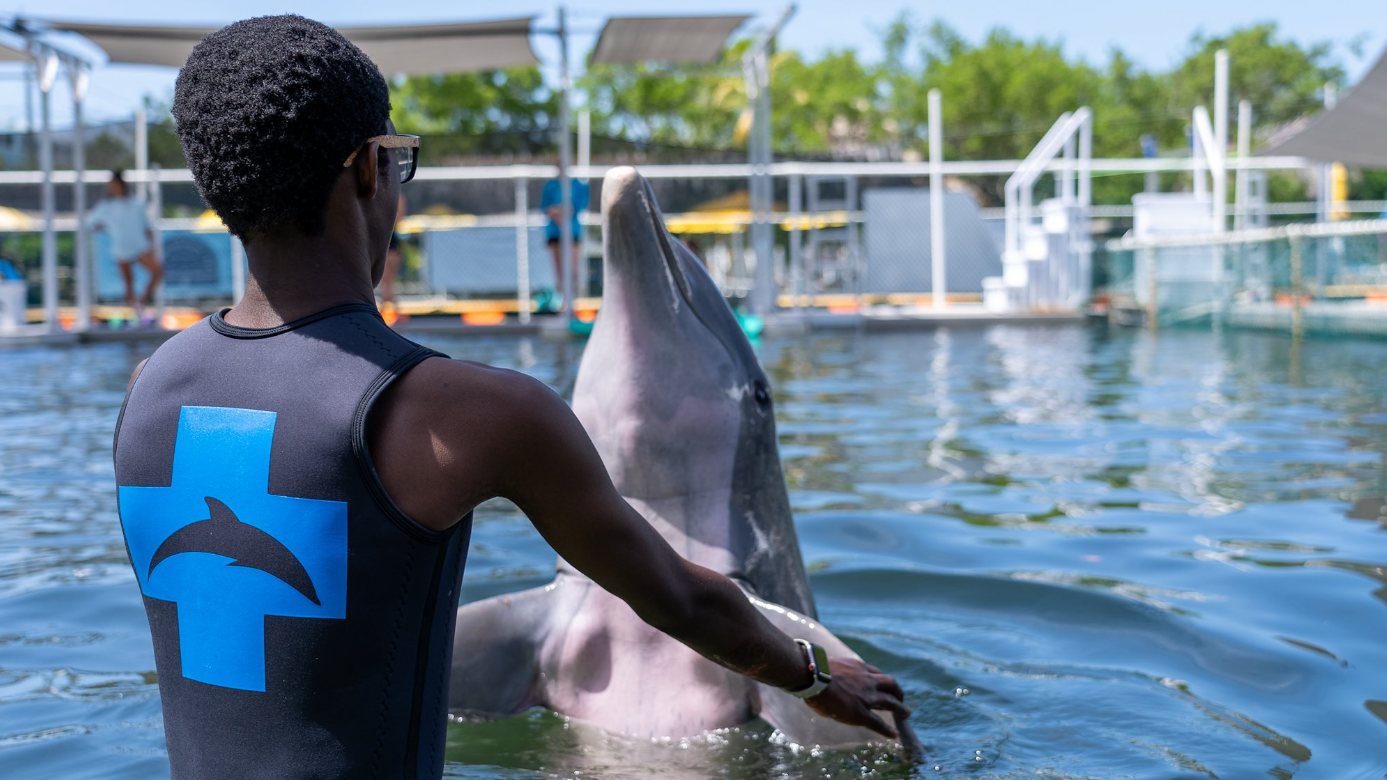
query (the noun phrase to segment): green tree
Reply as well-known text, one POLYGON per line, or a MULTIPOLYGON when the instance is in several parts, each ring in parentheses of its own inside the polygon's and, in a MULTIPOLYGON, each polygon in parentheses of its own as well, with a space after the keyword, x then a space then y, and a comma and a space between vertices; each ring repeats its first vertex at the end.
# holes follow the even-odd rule
POLYGON ((1313 113, 1322 105, 1324 84, 1328 81, 1340 86, 1344 78, 1344 71, 1334 58, 1332 43, 1322 42, 1303 47, 1296 42, 1280 37, 1276 23, 1263 23, 1215 37, 1197 33, 1192 37, 1186 57, 1169 75, 1171 104, 1186 113, 1198 104, 1212 109, 1214 98, 1215 53, 1222 48, 1229 52, 1230 111, 1236 112, 1238 100, 1251 101, 1256 125, 1262 127, 1284 124, 1307 113, 1313 113))
MULTIPOLYGON (((905 148, 924 153, 927 136, 927 94, 930 89, 941 90, 946 158, 976 160, 1016 159, 1026 156, 1063 112, 1096 103, 1103 93, 1103 75, 1083 62, 1067 59, 1060 45, 1042 40, 1027 42, 1000 28, 992 30, 978 46, 970 43, 945 23, 937 21, 922 29, 903 16, 885 32, 887 97, 886 114, 897 121, 905 148), (914 65, 909 55, 913 43, 920 65, 914 65)), ((979 177, 978 189, 987 201, 1001 203, 1005 176, 979 177)))
POLYGON ((898 125, 883 112, 883 73, 880 67, 863 64, 852 50, 831 50, 811 62, 795 52, 778 53, 773 60, 771 95, 774 145, 778 153, 807 155, 824 154, 836 150, 859 154, 865 149, 896 140, 898 125))
POLYGON ((714 67, 646 64, 632 65, 592 65, 576 84, 591 113, 593 134, 625 141, 719 149, 731 148, 742 144, 738 136, 738 121, 748 103, 738 64, 746 43, 742 42, 725 52, 720 63, 714 67))
POLYGON ((546 85, 538 67, 529 67, 456 74, 410 77, 391 85, 392 119, 399 131, 431 136, 428 143, 421 145, 421 164, 445 164, 470 155, 523 154, 540 152, 555 147, 550 128, 557 126, 558 92, 546 85))

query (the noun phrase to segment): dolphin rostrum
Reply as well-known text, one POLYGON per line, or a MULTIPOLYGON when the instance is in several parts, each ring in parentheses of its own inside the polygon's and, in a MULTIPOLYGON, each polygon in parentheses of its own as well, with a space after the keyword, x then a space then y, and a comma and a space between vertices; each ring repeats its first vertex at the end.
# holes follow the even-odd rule
POLYGON ((257 569, 281 580, 316 605, 322 606, 311 578, 299 560, 280 542, 265 531, 243 522, 222 502, 209 496, 204 498, 209 510, 209 519, 194 522, 179 529, 162 542, 152 557, 146 580, 161 562, 175 555, 192 552, 210 553, 232 559, 227 565, 257 569))
MULTIPOLYGON (((698 260, 667 232, 649 184, 632 167, 609 171, 603 183, 604 298, 577 375, 572 407, 597 448, 617 489, 683 557, 735 579, 769 620, 790 635, 820 644, 833 656, 856 655, 815 620, 815 609, 798 544, 778 452, 770 384, 737 320, 698 260)), ((645 737, 682 737, 763 718, 798 743, 841 747, 880 739, 870 732, 817 717, 802 701, 720 667, 645 623, 626 605, 560 559, 556 581, 545 587, 467 604, 458 610, 450 704, 454 712, 505 716, 539 704, 610 731, 645 737)))

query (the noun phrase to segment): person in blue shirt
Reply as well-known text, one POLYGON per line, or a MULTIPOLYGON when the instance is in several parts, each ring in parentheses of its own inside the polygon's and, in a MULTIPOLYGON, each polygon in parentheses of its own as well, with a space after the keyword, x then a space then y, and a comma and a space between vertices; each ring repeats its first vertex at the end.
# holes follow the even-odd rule
POLYGON ((153 249, 155 234, 147 216, 145 202, 131 194, 120 170, 115 170, 106 189, 106 197, 88 215, 88 224, 92 229, 106 232, 110 240, 111 249, 124 282, 126 303, 134 309, 137 321, 145 322, 143 310, 149 306, 163 277, 163 269, 153 249), (137 301, 135 293, 134 266, 137 262, 149 272, 149 279, 143 295, 137 301))
POLYGON ((590 190, 588 183, 575 179, 570 179, 572 215, 571 219, 572 235, 574 240, 571 274, 568 285, 562 281, 562 256, 560 251, 561 231, 560 227, 562 190, 559 179, 552 179, 545 183, 542 194, 540 208, 547 215, 546 239, 553 258, 558 304, 553 310, 562 311, 569 303, 569 291, 578 289, 577 281, 580 277, 579 269, 581 258, 581 228, 579 214, 589 206, 590 190))

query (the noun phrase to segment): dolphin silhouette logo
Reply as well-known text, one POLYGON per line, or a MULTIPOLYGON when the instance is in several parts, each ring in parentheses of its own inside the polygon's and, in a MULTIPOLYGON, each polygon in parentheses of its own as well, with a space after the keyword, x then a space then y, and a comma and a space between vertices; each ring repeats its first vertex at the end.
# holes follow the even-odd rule
POLYGON ((209 519, 195 522, 183 527, 171 535, 158 547, 151 560, 147 578, 161 562, 175 555, 192 552, 203 552, 231 558, 232 562, 226 565, 258 569, 279 579, 319 606, 322 606, 311 578, 297 557, 274 537, 258 528, 244 523, 221 501, 209 496, 204 498, 210 513, 209 519))

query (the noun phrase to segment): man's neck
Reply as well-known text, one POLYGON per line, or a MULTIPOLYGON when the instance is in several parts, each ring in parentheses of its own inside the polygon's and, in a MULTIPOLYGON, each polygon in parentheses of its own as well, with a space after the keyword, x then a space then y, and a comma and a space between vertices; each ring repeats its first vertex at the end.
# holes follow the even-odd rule
POLYGON ((375 302, 371 273, 371 261, 359 242, 335 241, 327 236, 258 236, 246 244, 249 272, 244 298, 225 316, 229 324, 252 328, 274 327, 342 304, 375 302))

